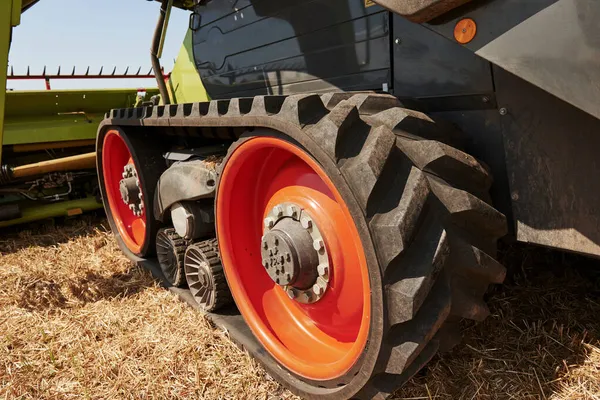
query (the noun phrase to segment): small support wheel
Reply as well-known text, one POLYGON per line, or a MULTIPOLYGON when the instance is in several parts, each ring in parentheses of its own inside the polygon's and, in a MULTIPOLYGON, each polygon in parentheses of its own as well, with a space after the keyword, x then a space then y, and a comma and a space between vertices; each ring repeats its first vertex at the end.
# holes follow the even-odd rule
POLYGON ((189 246, 185 253, 185 260, 184 264, 186 280, 193 296, 202 309, 207 312, 212 312, 232 302, 232 298, 227 284, 218 251, 217 240, 212 239, 193 244, 189 246))
POLYGON ((186 248, 185 240, 179 236, 173 228, 160 228, 156 238, 156 251, 161 270, 166 280, 170 285, 179 287, 185 283, 183 272, 184 264, 184 259, 186 248))

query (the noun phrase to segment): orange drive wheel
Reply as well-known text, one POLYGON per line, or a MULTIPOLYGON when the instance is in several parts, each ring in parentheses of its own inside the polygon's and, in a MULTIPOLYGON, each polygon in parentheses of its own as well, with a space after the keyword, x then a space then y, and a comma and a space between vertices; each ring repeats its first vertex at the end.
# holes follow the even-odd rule
POLYGON ((216 207, 217 232, 223 265, 235 302, 255 335, 272 356, 290 371, 304 378, 320 381, 331 380, 346 374, 355 364, 365 349, 369 332, 371 307, 369 276, 361 239, 349 210, 337 189, 320 165, 303 148, 280 138, 260 136, 245 141, 235 149, 226 162, 219 183, 216 207), (293 205, 314 223, 322 238, 322 250, 318 250, 319 244, 315 244, 314 250, 328 255, 325 260, 318 261, 318 267, 328 263, 327 283, 321 288, 312 286, 322 276, 321 272, 310 275, 317 266, 310 260, 286 263, 284 258, 301 258, 307 251, 295 253, 295 247, 301 248, 307 237, 300 227, 300 222, 290 217, 268 220, 282 205, 293 205), (294 276, 304 276, 304 281, 298 290, 290 283, 294 276), (289 290, 313 296, 312 300, 290 297, 289 290), (287 245, 268 249, 268 242, 279 243, 278 237, 287 245), (285 224, 293 226, 287 230, 276 228, 285 224), (273 250, 282 252, 271 256, 264 254, 273 250), (276 230, 280 236, 269 238, 276 230), (267 250, 261 252, 261 240, 267 250), (268 232, 269 224, 274 225, 272 232, 268 232), (284 282, 279 281, 280 273, 284 282))
POLYGON ((110 129, 101 134, 99 144, 101 144, 98 160, 98 168, 101 174, 101 188, 105 207, 112 227, 121 243, 120 244, 136 256, 147 256, 154 250, 154 243, 157 225, 152 216, 152 203, 156 182, 164 169, 164 163, 161 159, 160 146, 153 140, 141 136, 129 135, 119 129, 110 129))

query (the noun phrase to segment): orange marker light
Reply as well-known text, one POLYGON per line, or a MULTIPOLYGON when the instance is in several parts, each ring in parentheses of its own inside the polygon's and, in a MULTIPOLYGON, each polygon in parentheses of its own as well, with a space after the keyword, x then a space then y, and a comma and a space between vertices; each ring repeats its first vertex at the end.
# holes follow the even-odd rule
POLYGON ((456 25, 454 31, 454 36, 457 42, 462 44, 466 44, 472 41, 475 36, 477 32, 477 25, 473 19, 467 18, 459 21, 456 25))

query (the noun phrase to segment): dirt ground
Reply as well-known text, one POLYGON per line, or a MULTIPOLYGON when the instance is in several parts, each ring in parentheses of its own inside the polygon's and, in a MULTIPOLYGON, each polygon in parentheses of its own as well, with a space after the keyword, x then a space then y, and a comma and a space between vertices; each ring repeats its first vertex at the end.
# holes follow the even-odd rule
MULTIPOLYGON (((32 225, 0 233, 0 399, 68 399, 73 398, 122 399, 264 399, 295 398, 265 373, 261 367, 229 340, 226 333, 214 328, 201 316, 158 285, 147 272, 133 265, 119 251, 102 218, 88 216, 83 219, 32 225)), ((402 399, 600 399, 600 267, 598 262, 546 250, 505 246, 501 254, 511 271, 506 284, 491 291, 489 300, 492 314, 484 324, 463 324, 465 341, 451 352, 438 356, 393 398, 402 399)))

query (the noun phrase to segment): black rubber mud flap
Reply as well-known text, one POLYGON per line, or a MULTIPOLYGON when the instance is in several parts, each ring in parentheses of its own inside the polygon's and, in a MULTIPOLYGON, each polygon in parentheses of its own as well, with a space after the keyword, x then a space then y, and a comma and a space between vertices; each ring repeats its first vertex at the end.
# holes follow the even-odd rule
MULTIPOLYGON (((322 167, 343 197, 360 234, 368 265, 372 296, 370 329, 368 343, 356 364, 342 377, 329 381, 310 381, 283 369, 276 373, 278 380, 295 393, 308 399, 384 399, 409 380, 441 349, 447 350, 461 340, 457 322, 462 318, 482 320, 490 313, 482 297, 491 283, 502 283, 506 270, 494 259, 497 239, 506 234, 506 218, 490 205, 488 191, 493 180, 487 169, 474 158, 450 145, 455 127, 434 121, 426 115, 398 107, 397 100, 390 96, 346 93, 340 95, 261 96, 249 99, 235 99, 140 110, 136 118, 127 110, 114 110, 104 124, 131 124, 183 126, 254 129, 254 135, 271 135, 288 140, 307 151, 322 167)), ((260 360, 266 354, 255 354, 260 360)))

